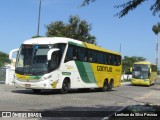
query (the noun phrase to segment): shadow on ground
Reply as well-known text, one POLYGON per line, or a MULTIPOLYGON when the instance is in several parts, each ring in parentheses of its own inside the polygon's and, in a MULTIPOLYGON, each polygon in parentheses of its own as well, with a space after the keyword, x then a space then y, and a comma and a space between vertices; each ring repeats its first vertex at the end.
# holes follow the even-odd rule
MULTIPOLYGON (((160 110, 160 106, 154 106, 147 104, 145 105, 134 105, 126 107, 120 106, 105 106, 107 107, 102 106, 88 107, 71 107, 73 106, 59 108, 53 109, 41 110, 42 116, 44 117, 38 119, 41 120, 159 120, 160 118, 160 113, 159 115, 160 110)), ((36 110, 32 110, 30 111, 34 111, 36 110)))
POLYGON ((51 109, 41 110, 30 110, 28 111, 33 111, 40 112, 42 114, 42 118, 39 118, 39 120, 101 120, 105 117, 110 116, 116 112, 118 110, 124 108, 121 106, 105 106, 107 107, 102 106, 86 107, 79 107, 67 106, 69 107, 64 107, 51 109))
MULTIPOLYGON (((14 93, 23 94, 31 94, 32 96, 32 94, 36 95, 34 94, 39 95, 54 95, 59 94, 57 95, 61 94, 59 90, 42 90, 42 91, 38 93, 34 92, 30 89, 25 89, 21 90, 10 90, 14 93)), ((86 94, 91 93, 95 93, 102 92, 98 89, 73 89, 71 90, 70 90, 68 94, 73 94, 84 93, 88 93, 86 94)), ((110 91, 106 91, 109 92, 115 91, 117 90, 112 90, 110 91)))

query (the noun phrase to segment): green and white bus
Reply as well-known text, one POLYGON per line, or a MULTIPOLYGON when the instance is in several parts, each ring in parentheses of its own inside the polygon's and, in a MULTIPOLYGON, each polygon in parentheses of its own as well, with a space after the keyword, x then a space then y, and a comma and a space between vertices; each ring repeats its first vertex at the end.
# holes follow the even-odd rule
POLYGON ((110 51, 94 45, 76 40, 68 38, 56 37, 41 37, 39 38, 35 38, 24 41, 20 48, 19 48, 16 60, 15 73, 14 82, 16 87, 20 87, 32 89, 35 92, 39 92, 43 89, 59 89, 63 93, 67 93, 70 89, 87 88, 99 88, 103 91, 111 90, 113 86, 114 87, 120 86, 121 82, 122 65, 121 62, 121 54, 117 52, 110 51))

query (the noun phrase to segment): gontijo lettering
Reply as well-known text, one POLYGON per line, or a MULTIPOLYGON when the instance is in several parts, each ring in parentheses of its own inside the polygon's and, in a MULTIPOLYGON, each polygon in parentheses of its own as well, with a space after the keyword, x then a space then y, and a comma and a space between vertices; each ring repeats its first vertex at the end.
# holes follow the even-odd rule
POLYGON ((97 66, 97 71, 112 72, 112 67, 102 66, 97 66))

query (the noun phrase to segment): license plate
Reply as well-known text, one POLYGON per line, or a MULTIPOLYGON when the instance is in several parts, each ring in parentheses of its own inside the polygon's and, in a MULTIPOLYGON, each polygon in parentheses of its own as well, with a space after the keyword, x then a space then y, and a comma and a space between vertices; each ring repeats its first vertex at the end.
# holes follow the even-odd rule
POLYGON ((26 86, 27 88, 32 86, 29 84, 25 84, 25 88, 26 86))

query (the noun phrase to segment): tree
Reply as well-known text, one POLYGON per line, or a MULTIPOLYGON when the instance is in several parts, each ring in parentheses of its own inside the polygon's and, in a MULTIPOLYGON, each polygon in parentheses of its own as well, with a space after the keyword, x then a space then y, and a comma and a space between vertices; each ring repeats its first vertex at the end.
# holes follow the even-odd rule
POLYGON ((3 52, 0 52, 0 67, 3 67, 6 63, 10 63, 11 61, 9 59, 9 55, 3 52))
POLYGON ((153 25, 152 29, 156 36, 156 61, 155 62, 158 67, 158 35, 160 31, 160 23, 156 24, 158 25, 153 25))
POLYGON ((95 2, 97 0, 84 0, 82 4, 82 6, 89 5, 90 2, 95 2))
MULTIPOLYGON (((128 14, 128 12, 134 10, 135 9, 143 3, 147 1, 150 1, 148 0, 128 0, 128 2, 126 2, 120 5, 116 5, 115 8, 122 8, 122 9, 119 13, 115 14, 120 17, 120 18, 128 14)), ((154 4, 151 5, 150 10, 152 11, 153 15, 155 15, 160 12, 160 0, 153 0, 155 1, 154 4)), ((82 6, 88 5, 90 2, 93 2, 97 0, 84 0, 82 4, 82 6)))
POLYGON ((83 20, 82 20, 77 16, 71 16, 70 15, 69 20, 67 24, 63 23, 63 21, 57 21, 46 26, 47 29, 46 36, 50 37, 53 36, 63 37, 67 37, 75 39, 86 42, 94 44, 96 43, 96 37, 89 34, 91 33, 89 33, 91 30, 91 25, 89 25, 87 21, 83 20))
POLYGON ((126 56, 125 55, 122 61, 122 71, 126 73, 126 72, 130 72, 128 70, 132 67, 134 62, 136 62, 145 61, 146 59, 146 58, 134 56, 130 57, 126 56))

